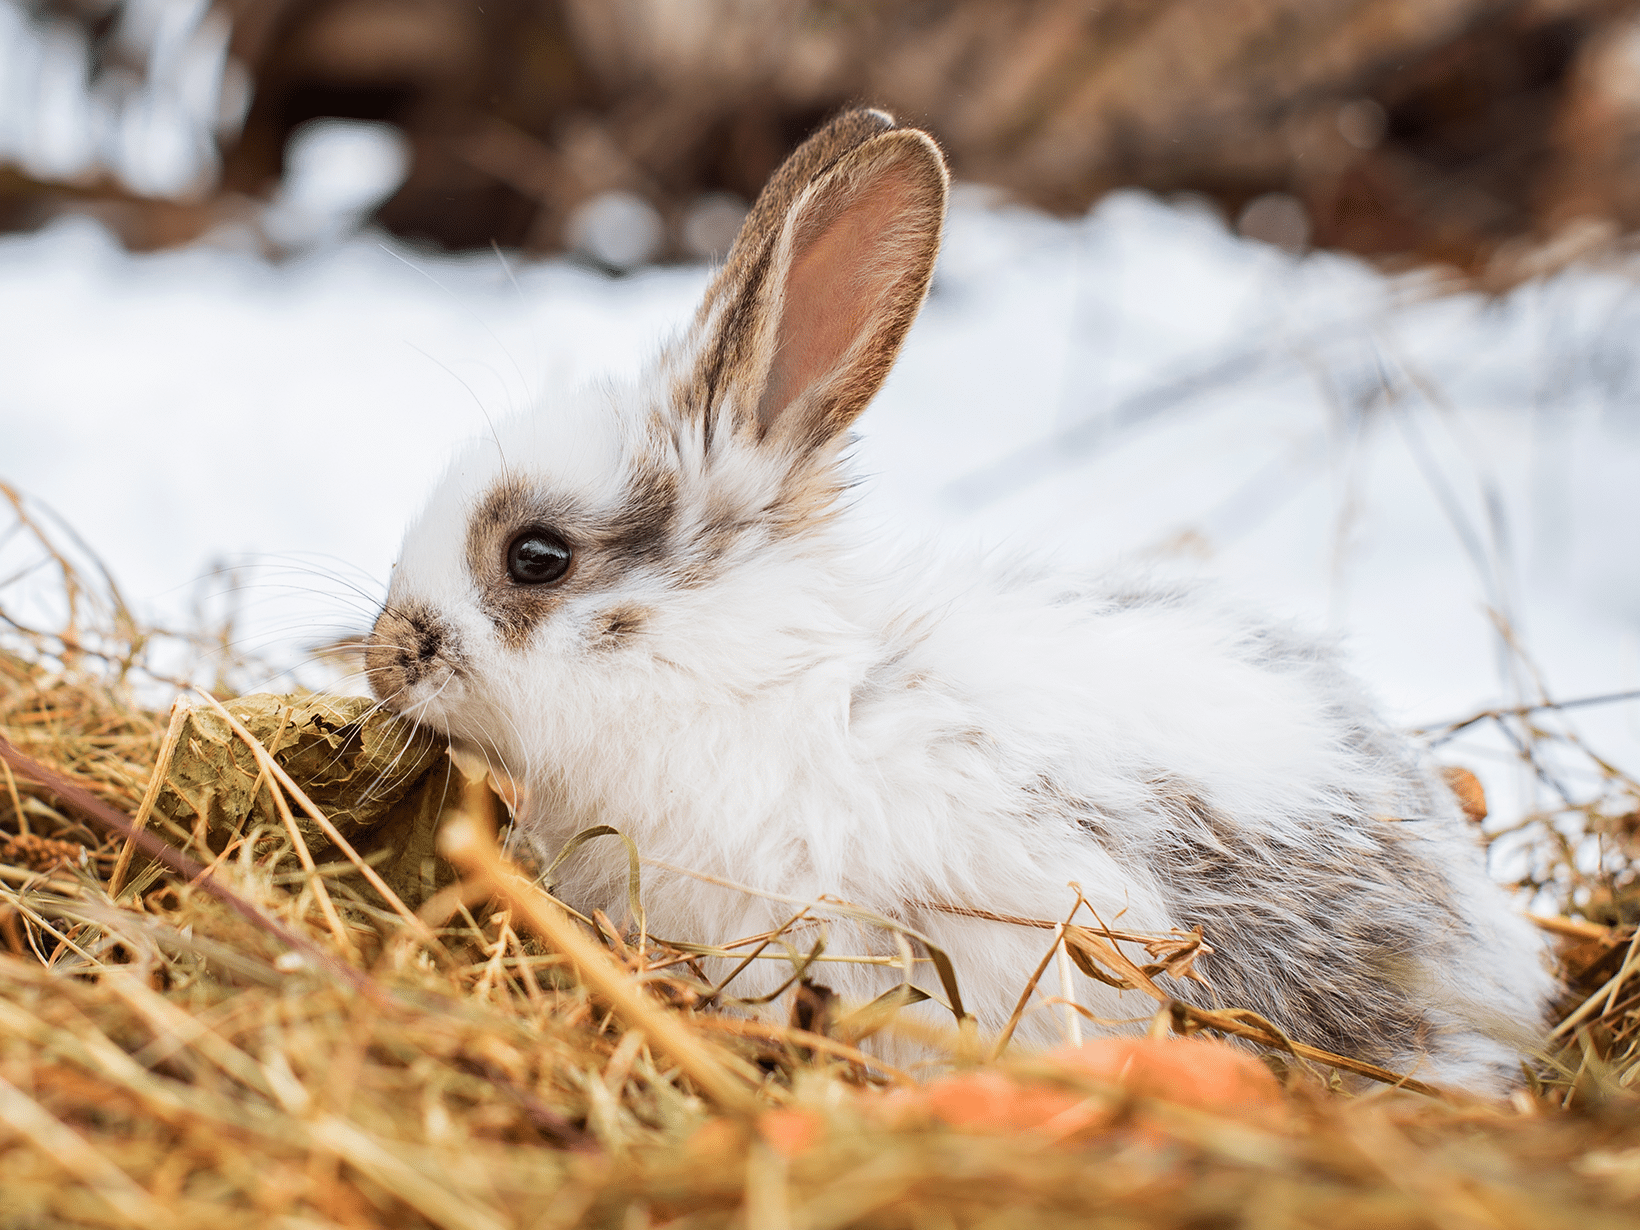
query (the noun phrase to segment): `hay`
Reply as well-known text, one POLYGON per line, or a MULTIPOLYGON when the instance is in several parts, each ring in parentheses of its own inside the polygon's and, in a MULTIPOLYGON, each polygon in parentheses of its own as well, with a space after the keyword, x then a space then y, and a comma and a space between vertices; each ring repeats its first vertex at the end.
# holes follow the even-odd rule
MULTIPOLYGON (((136 703, 151 637, 132 621, 82 625, 124 607, 77 576, 77 617, 50 634, 11 626, 0 657, 0 1225, 13 1226, 647 1227, 1038 1226, 1618 1227, 1632 1225, 1640 1204, 1640 931, 1598 920, 1630 902, 1628 779, 1614 770, 1589 815, 1603 871, 1578 860, 1579 843, 1543 816, 1531 881, 1583 916, 1551 918, 1569 990, 1555 1039, 1524 1089, 1502 1104, 1380 1086, 1349 1092, 1325 1056, 1294 1046, 1247 1017, 1185 1008, 1169 998, 1166 980, 1211 965, 1211 936, 1151 937, 1045 922, 1041 978, 1061 953, 1100 976, 1155 990, 1155 1034, 1235 1034, 1263 1045, 1268 1071, 1213 1043, 1177 1041, 1146 1069, 1095 1044, 1072 1056, 1026 1056, 963 1028, 919 1033, 948 1056, 952 1074, 919 1086, 856 1047, 874 1029, 911 1030, 895 1013, 909 995, 867 1007, 831 1003, 819 954, 793 956, 798 1005, 791 1022, 753 1005, 725 1013, 734 986, 707 982, 695 958, 730 950, 660 942, 599 917, 576 921, 506 859, 489 826, 504 810, 485 780, 468 780, 437 746, 355 702, 308 697, 197 698, 166 712, 136 703)), ((769 935, 732 950, 761 960, 781 946, 769 935)))

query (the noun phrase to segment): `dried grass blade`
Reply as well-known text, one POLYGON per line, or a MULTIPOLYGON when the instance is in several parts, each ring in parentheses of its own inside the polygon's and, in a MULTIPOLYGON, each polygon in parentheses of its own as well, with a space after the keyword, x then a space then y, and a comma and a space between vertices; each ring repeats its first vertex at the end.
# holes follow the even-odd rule
POLYGON ((326 1116, 310 1125, 309 1132, 313 1140, 374 1179, 444 1230, 508 1230, 509 1222, 501 1214, 478 1203, 471 1192, 452 1191, 398 1157, 355 1126, 332 1116, 326 1116))
POLYGON ((344 954, 351 958, 357 959, 357 951, 337 910, 286 799, 277 784, 269 782, 269 791, 289 838, 306 875, 306 883, 312 890, 331 933, 344 954))
POLYGON ((1611 981, 1611 986, 1601 1013, 1602 1016, 1610 1014, 1615 1004, 1619 992, 1636 966, 1637 959, 1640 955, 1640 928, 1637 928, 1625 954, 1623 961, 1617 973, 1611 981))
POLYGON ((116 901, 122 891, 136 847, 135 834, 144 831, 152 814, 167 777, 170 765, 189 711, 180 698, 172 703, 168 726, 160 747, 149 782, 132 823, 133 833, 124 843, 109 882, 109 896, 116 901))
MULTIPOLYGON (((95 967, 98 963, 94 957, 74 941, 71 936, 53 927, 47 917, 24 900, 20 894, 9 890, 0 890, 0 900, 4 900, 22 917, 56 941, 66 950, 71 951, 85 961, 88 966, 95 967)), ((36 952, 48 969, 53 964, 35 947, 36 952)))
MULTIPOLYGON (((920 900, 911 903, 917 907, 951 915, 1043 930, 1055 930, 1060 924, 1051 920, 1000 913, 972 907, 934 901, 920 900)), ((1146 945, 1173 943, 1189 939, 1192 933, 1175 930, 1169 933, 1146 933, 1119 930, 1101 925, 1084 924, 1077 924, 1085 930, 1109 939, 1146 945)))
POLYGON ((1600 1013, 1600 1000, 1618 989, 1628 972, 1626 967, 1609 979, 1585 999, 1550 1032, 1549 1039, 1553 1040, 1570 1034, 1590 1016, 1598 1017, 1600 1013))
MULTIPOLYGON (((1072 967, 1067 944, 1063 942, 1065 929, 1062 925, 1060 932, 1061 942, 1058 947, 1058 969, 1061 985, 1061 994, 1068 1009, 1076 1008, 1072 967)), ((1075 1011, 1066 1011, 1065 1016, 1065 1026, 1068 1044, 1074 1047, 1082 1045, 1082 1037, 1079 1020, 1075 1011)))
POLYGON ((838 1033, 849 1037, 858 1042, 880 1030, 903 1009, 931 998, 926 992, 910 983, 901 983, 836 1021, 832 1028, 838 1033))
POLYGON ((103 983, 158 1030, 170 1033, 179 1045, 193 1049, 235 1080, 269 1097, 275 1096, 259 1063, 197 1019, 129 973, 118 972, 105 975, 103 983))
POLYGON ((641 903, 641 870, 639 853, 632 839, 613 826, 603 824, 590 827, 577 833, 566 842, 547 869, 539 878, 549 893, 553 885, 553 875, 570 856, 589 841, 602 836, 616 836, 622 841, 627 851, 629 860, 628 893, 629 910, 640 931, 640 948, 643 947, 642 938, 647 936, 646 915, 641 903))
POLYGON ((1608 938, 1616 928, 1564 917, 1526 913, 1527 920, 1545 932, 1565 938, 1583 940, 1608 938))
POLYGON ((727 879, 653 858, 644 858, 644 862, 659 868, 767 900, 777 901, 830 913, 881 928, 886 932, 904 935, 922 945, 935 967, 948 998, 946 1006, 960 1022, 967 1019, 953 965, 948 955, 925 934, 876 912, 828 895, 813 900, 759 889, 727 879))
POLYGON ((653 1003, 629 973, 618 966, 600 945, 582 933, 555 901, 522 876, 500 854, 493 841, 469 815, 459 815, 446 824, 440 839, 441 850, 469 878, 486 887, 510 907, 514 916, 568 956, 587 985, 612 1003, 629 1027, 643 1030, 657 1048, 666 1052, 702 1091, 723 1108, 741 1114, 754 1114, 759 1106, 745 1075, 734 1072, 730 1056, 717 1054, 676 1017, 653 1003))
POLYGON ((0 1121, 29 1140, 44 1153, 94 1191, 128 1222, 145 1230, 171 1223, 171 1214, 146 1191, 75 1131, 63 1123, 33 1099, 0 1076, 0 1121))
POLYGON ((4 769, 8 794, 16 816, 20 834, 26 835, 30 832, 27 817, 10 763, 0 759, 0 768, 4 769))
POLYGON ((1036 989, 1041 978, 1059 950, 1063 940, 1063 932, 1056 932, 1054 940, 1027 981, 1012 1013, 992 1050, 991 1059, 996 1060, 1000 1057, 1008 1045, 1027 1007, 1030 997, 1036 989))
POLYGON ((1064 929, 1065 947, 1068 955, 1085 974, 1125 990, 1140 990, 1162 1004, 1169 1002, 1174 998, 1163 991, 1145 971, 1123 953, 1116 944, 1106 942, 1090 928, 1068 923, 1064 929), (1099 966, 1115 971, 1120 981, 1113 981, 1107 976, 1103 976, 1099 966))
POLYGON ((823 955, 826 941, 823 934, 818 937, 808 953, 800 959, 796 958, 795 951, 786 945, 785 958, 792 961, 794 968, 793 973, 773 990, 761 996, 743 998, 737 997, 720 997, 720 1002, 743 1007, 765 1005, 772 1002, 805 977, 809 969, 823 955))
POLYGON ((748 968, 773 943, 790 927, 808 915, 806 907, 787 920, 767 936, 712 988, 709 994, 701 1001, 703 1005, 711 1004, 719 998, 730 983, 748 968))

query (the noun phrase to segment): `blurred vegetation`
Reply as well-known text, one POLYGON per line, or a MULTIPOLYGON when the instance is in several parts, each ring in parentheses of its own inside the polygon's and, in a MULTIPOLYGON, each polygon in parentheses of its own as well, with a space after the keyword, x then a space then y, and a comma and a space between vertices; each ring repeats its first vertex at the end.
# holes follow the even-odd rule
POLYGON ((709 255, 785 152, 825 115, 850 103, 873 102, 930 128, 948 149, 956 174, 1056 212, 1077 212, 1118 186, 1205 195, 1247 233, 1290 247, 1341 248, 1393 264, 1441 261, 1500 286, 1589 251, 1640 226, 1640 0, 687 0, 272 0, 53 0, 29 6, 34 26, 75 35, 86 49, 86 89, 116 110, 148 97, 133 82, 184 71, 178 55, 160 55, 161 10, 226 32, 227 57, 204 170, 180 190, 145 190, 95 167, 55 176, 0 168, 0 228, 27 229, 66 209, 97 213, 134 248, 184 243, 229 220, 249 221, 279 187, 293 132, 321 116, 389 122, 409 138, 410 170, 374 221, 406 239, 458 250, 493 244, 545 253, 574 245, 577 209, 611 192, 649 208, 654 236, 644 255, 664 259, 709 255))

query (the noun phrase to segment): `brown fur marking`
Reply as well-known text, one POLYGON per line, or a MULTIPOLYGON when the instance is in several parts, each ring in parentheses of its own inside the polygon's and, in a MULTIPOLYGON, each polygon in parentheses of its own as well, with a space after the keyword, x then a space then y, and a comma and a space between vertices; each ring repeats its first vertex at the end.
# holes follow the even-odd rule
POLYGON ((516 479, 494 486, 471 515, 466 546, 467 567, 480 591, 480 604, 510 648, 525 646, 537 627, 573 596, 607 590, 634 567, 665 567, 672 554, 678 499, 676 473, 658 456, 640 462, 616 511, 596 514, 535 491, 516 479), (574 554, 564 578, 546 585, 520 585, 508 576, 506 558, 509 545, 520 532, 531 527, 546 528, 564 539, 574 554))
POLYGON ((565 526, 572 518, 569 507, 540 498, 518 480, 508 480, 493 487, 470 516, 466 550, 468 569, 480 591, 480 606, 492 620, 506 645, 518 649, 527 643, 535 628, 563 603, 569 583, 582 565, 582 537, 565 526), (513 582, 507 572, 507 549, 519 532, 532 526, 546 527, 563 538, 574 554, 566 577, 551 585, 525 586, 513 582))
POLYGON ((597 630, 597 642, 600 648, 614 648, 627 641, 640 632, 653 616, 653 611, 646 607, 635 605, 625 605, 612 608, 601 613, 597 630))
POLYGON ((365 675, 372 693, 381 699, 398 696, 417 682, 440 656, 451 662, 459 658, 458 642, 452 631, 431 608, 418 604, 402 607, 387 606, 379 615, 365 646, 365 675))

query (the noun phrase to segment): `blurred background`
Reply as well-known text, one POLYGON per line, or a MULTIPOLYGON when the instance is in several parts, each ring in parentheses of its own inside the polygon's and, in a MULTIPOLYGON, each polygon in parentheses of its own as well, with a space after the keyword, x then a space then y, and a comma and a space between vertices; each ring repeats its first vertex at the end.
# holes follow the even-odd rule
POLYGON ((29 230, 66 211, 94 215, 135 250, 213 239, 295 250, 362 216, 407 241, 449 249, 579 250, 612 265, 709 257, 721 251, 740 211, 793 143, 838 107, 869 100, 937 132, 959 177, 1060 215, 1078 214, 1116 187, 1202 195, 1245 233, 1290 247, 1330 247, 1389 263, 1444 262, 1496 289, 1614 239, 1640 222, 1640 4, 1622 0, 571 0, 3 0, 0 28, 0 229, 29 230), (329 119, 385 126, 342 133, 329 119))
POLYGON ((315 682, 362 690, 314 649, 369 628, 405 525, 457 442, 584 381, 633 373, 688 316, 759 186, 792 146, 835 109, 868 102, 929 128, 948 150, 957 183, 932 295, 885 390, 859 423, 853 515, 883 541, 1201 575, 1341 643, 1391 718, 1478 773, 1495 800, 1494 831, 1536 834, 1496 869, 1532 891, 1542 842, 1578 840, 1584 906, 1640 915, 1640 253, 1640 0, 405 0, 0 0, 0 485, 0 638, 45 630, 67 654, 112 628, 166 627, 179 635, 140 640, 157 696, 185 676, 236 688, 315 682))

